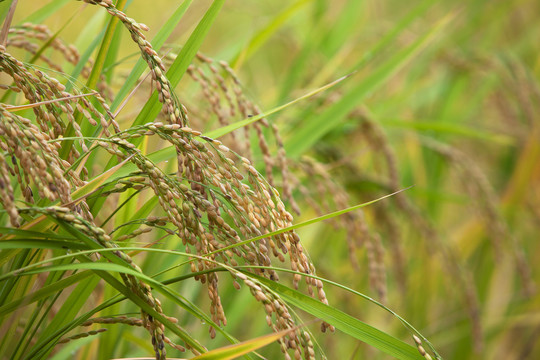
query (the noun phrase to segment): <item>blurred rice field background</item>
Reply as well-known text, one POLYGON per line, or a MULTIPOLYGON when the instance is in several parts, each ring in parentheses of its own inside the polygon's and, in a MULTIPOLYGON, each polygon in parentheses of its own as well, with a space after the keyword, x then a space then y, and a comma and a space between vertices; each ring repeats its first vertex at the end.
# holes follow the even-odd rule
MULTIPOLYGON (((247 134, 242 128, 220 139, 233 150, 251 152, 254 165, 263 176, 272 178, 296 224, 407 188, 402 192, 358 210, 296 230, 320 277, 342 284, 385 304, 421 332, 444 359, 536 359, 540 357, 540 299, 538 292, 540 246, 540 2, 529 0, 507 1, 395 1, 347 0, 248 1, 226 0, 203 42, 199 52, 215 65, 224 60, 238 82, 228 84, 252 105, 251 111, 264 113, 345 76, 338 84, 265 117, 270 125, 247 134), (281 141, 287 157, 286 174, 279 167, 281 141), (267 138, 267 150, 261 150, 260 136, 267 138), (276 167, 268 169, 269 155, 276 167)), ((103 30, 111 17, 102 8, 70 0, 40 1, 20 0, 11 25, 33 22, 47 26, 51 33, 84 53, 103 30), (51 13, 40 10, 58 4, 51 13)), ((152 347, 144 330, 112 325, 108 332, 59 346, 50 355, 51 359, 107 359, 152 355, 152 347)), ((205 94, 204 81, 212 76, 201 57, 176 86, 177 99, 186 107, 192 128, 205 134, 222 127, 223 99, 212 102, 212 95, 205 94)), ((223 329, 243 341, 269 333, 264 310, 245 287, 238 291, 227 278, 220 279, 221 300, 229 324, 223 329)), ((327 284, 325 290, 330 305, 372 326, 414 345, 408 330, 394 316, 359 296, 327 284)), ((340 331, 321 334, 311 315, 299 310, 298 314, 313 332, 317 357, 332 359, 386 359, 392 357, 340 331)), ((112 56, 102 72, 113 96, 121 89, 140 54, 126 30, 119 28, 112 56)), ((176 0, 126 1, 123 11, 130 17, 148 26, 147 39, 152 39, 182 2, 176 0)), ((160 51, 169 66, 213 2, 200 0, 193 2, 160 51)), ((210 341, 207 325, 162 300, 164 313, 173 314, 190 334, 211 349, 229 344, 223 336, 210 341)), ((146 82, 116 118, 121 128, 127 127, 139 113, 153 89, 146 82)), ((205 311, 210 307, 204 286, 197 282, 181 282, 173 289, 205 311)), ((141 268, 154 274, 160 270, 160 254, 151 253, 138 257, 141 268)), ((111 296, 111 290, 99 285, 90 302, 97 304, 111 296)), ((107 310, 109 315, 134 312, 132 304, 117 304, 107 310)), ((281 358, 278 344, 258 350, 267 359, 281 358)), ((230 124, 244 119, 242 111, 225 116, 230 124)), ((7 49, 26 62, 31 58, 21 50, 7 49)), ((151 243, 159 238, 142 235, 138 243, 151 243)), ((53 62, 65 62, 58 53, 49 52, 53 62)), ((163 143, 150 141, 147 149, 159 149, 163 143)), ((188 356, 172 349, 170 357, 188 356)), ((67 64, 64 69, 69 74, 76 66, 67 64)), ((136 212, 136 206, 122 216, 136 212)))

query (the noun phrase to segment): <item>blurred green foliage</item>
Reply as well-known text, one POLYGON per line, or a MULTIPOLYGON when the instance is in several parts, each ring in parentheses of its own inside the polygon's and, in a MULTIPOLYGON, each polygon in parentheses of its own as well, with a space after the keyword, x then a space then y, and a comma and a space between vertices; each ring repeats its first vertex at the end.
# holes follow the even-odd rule
MULTIPOLYGON (((385 304, 425 335, 445 359, 535 359, 540 357, 540 300, 533 284, 539 277, 540 163, 540 56, 538 51, 540 2, 531 0, 507 1, 478 0, 464 1, 275 0, 250 2, 230 0, 225 3, 199 50, 209 58, 227 61, 239 76, 245 94, 265 112, 345 75, 353 74, 335 87, 268 117, 279 129, 292 165, 309 158, 323 167, 331 182, 348 194, 347 204, 352 206, 412 185, 409 191, 366 208, 364 216, 371 235, 382 243, 381 263, 387 288, 385 304)), ((352 266, 345 221, 337 227, 321 222, 298 231, 320 275, 377 299, 377 289, 370 285, 370 251, 364 247, 354 249, 359 269, 352 266)), ((39 2, 51 11, 37 12, 36 1, 20 0, 13 24, 35 19, 47 25, 55 34, 84 53, 109 19, 103 10, 74 1, 39 2)), ((269 333, 263 310, 244 289, 237 292, 225 278, 221 286, 223 303, 230 324, 224 330, 242 340, 269 333)), ((413 345, 409 333, 396 318, 359 297, 335 287, 327 287, 330 305, 413 345)), ((62 350, 53 359, 144 356, 152 346, 140 344, 146 333, 117 328, 77 351, 76 358, 62 350)), ((341 333, 317 335, 316 325, 309 325, 328 359, 386 359, 387 355, 341 333)), ((307 199, 328 204, 328 211, 339 210, 332 188, 319 189, 314 177, 297 170, 298 183, 293 194, 302 211, 295 223, 320 215, 307 199)), ((119 31, 117 46, 103 70, 114 92, 120 89, 135 63, 137 50, 126 31, 119 31)), ((178 1, 159 0, 151 2, 127 1, 126 14, 149 27, 148 38, 152 39, 178 6, 178 1)), ((193 3, 165 43, 178 53, 212 1, 200 0, 193 3)), ((201 114, 209 108, 193 90, 197 84, 183 78, 176 89, 179 101, 185 104, 203 133, 220 127, 216 122, 204 122, 201 114)), ((228 344, 223 336, 208 342, 207 328, 187 314, 178 316, 181 325, 210 348, 228 344)), ((209 303, 202 286, 179 283, 174 290, 206 312, 209 303)), ((126 121, 141 108, 139 104, 130 103, 119 120, 126 121)), ((110 314, 134 311, 134 306, 118 304, 108 309, 110 314)), ((260 353, 269 358, 279 357, 279 347, 271 346, 260 353)), ((140 266, 145 270, 153 267, 156 254, 149 254, 140 266)), ((176 304, 163 302, 164 313, 176 313, 176 304)), ((114 290, 105 288, 101 299, 114 297, 114 290)), ((262 154, 255 163, 264 174, 262 154)))

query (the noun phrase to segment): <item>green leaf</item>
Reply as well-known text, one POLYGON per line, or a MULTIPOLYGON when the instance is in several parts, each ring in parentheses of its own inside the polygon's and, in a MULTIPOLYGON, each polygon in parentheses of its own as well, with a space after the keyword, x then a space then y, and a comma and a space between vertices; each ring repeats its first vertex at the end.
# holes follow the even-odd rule
MULTIPOLYGON (((31 238, 44 239, 48 239, 67 240, 66 236, 61 235, 54 233, 46 233, 28 230, 6 227, 0 227, 0 233, 4 235, 6 234, 13 235, 17 236, 17 238, 31 238)), ((2 244, 7 241, 0 241, 0 248, 2 248, 2 244)))
POLYGON ((23 271, 18 273, 19 276, 29 275, 47 272, 62 271, 94 270, 98 270, 105 271, 109 273, 122 273, 132 275, 148 283, 152 284, 159 283, 150 277, 127 266, 112 263, 102 262, 87 262, 85 263, 76 263, 61 265, 53 265, 40 267, 34 270, 23 271))
POLYGON ((10 8, 11 4, 13 0, 7 1, 2 1, 4 0, 0 1, 0 22, 3 23, 8 12, 10 8))
POLYGON ((90 271, 84 271, 67 277, 33 292, 30 292, 21 297, 14 300, 0 307, 0 318, 1 318, 12 312, 22 308, 35 302, 57 294, 59 292, 70 286, 83 280, 89 276, 94 274, 90 271))
POLYGON ((433 39, 445 26, 453 16, 453 13, 444 18, 430 31, 409 46, 396 53, 389 59, 378 67, 369 75, 355 87, 347 92, 341 99, 324 110, 320 115, 310 117, 309 122, 304 123, 302 127, 296 128, 289 138, 286 142, 286 147, 288 155, 295 158, 299 157, 322 138, 326 134, 340 124, 353 109, 361 104, 363 100, 384 84, 401 69, 433 39))
POLYGON ((400 360, 425 360, 418 352, 416 348, 349 315, 340 310, 323 303, 286 286, 262 277, 256 276, 250 273, 249 276, 254 277, 269 288, 276 292, 283 300, 289 304, 307 312, 312 315, 334 326, 345 333, 374 347, 400 360))
POLYGON ((437 133, 453 135, 464 137, 468 137, 483 140, 497 143, 503 145, 515 145, 515 139, 508 135, 494 133, 483 129, 479 129, 453 122, 425 121, 409 121, 394 119, 381 119, 381 123, 386 126, 402 128, 414 130, 435 132, 437 133))
POLYGON ((61 241, 38 239, 29 239, 17 237, 13 240, 8 240, 0 241, 0 249, 21 249, 25 248, 30 249, 86 249, 88 248, 84 245, 66 241, 61 241))
MULTIPOLYGON (((113 41, 116 28, 118 26, 119 20, 117 17, 111 17, 108 25, 97 56, 93 65, 91 73, 88 79, 86 84, 89 88, 93 89, 95 88, 104 69, 104 67, 110 48, 115 46, 113 41)), ((127 0, 118 0, 116 6, 119 10, 123 8, 127 0)), ((105 11, 104 9, 101 11, 105 11)))
POLYGON ((73 320, 77 315, 88 299, 100 280, 97 276, 85 278, 77 283, 79 284, 73 290, 67 299, 63 302, 61 307, 50 323, 39 335, 30 352, 27 356, 28 359, 34 359, 35 354, 39 352, 44 352, 52 347, 54 339, 59 339, 58 331, 64 327, 65 323, 73 320))

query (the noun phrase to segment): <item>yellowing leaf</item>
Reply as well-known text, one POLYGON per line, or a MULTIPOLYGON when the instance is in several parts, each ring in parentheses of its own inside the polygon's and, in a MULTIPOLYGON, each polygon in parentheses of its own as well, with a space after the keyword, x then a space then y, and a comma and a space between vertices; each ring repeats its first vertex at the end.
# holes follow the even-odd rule
POLYGON ((192 360, 225 360, 234 359, 238 357, 249 353, 265 346, 285 336, 292 331, 296 331, 298 327, 263 336, 246 341, 236 344, 227 346, 213 350, 192 358, 192 360))

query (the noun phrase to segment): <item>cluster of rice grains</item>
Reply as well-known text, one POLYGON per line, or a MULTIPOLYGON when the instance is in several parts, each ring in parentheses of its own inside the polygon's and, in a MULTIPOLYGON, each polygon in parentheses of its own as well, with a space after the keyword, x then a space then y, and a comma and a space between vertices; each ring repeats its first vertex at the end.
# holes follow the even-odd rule
MULTIPOLYGON (((51 32, 45 25, 39 24, 26 23, 13 27, 9 29, 9 36, 6 43, 6 48, 19 48, 33 55, 35 60, 39 59, 46 64, 47 68, 62 74, 66 74, 59 62, 46 55, 42 49, 43 45, 50 49, 54 49, 55 53, 60 55, 65 61, 75 66, 79 66, 81 62, 81 56, 75 46, 66 44, 59 38, 55 36, 51 32)), ((101 76, 96 86, 97 91, 109 101, 112 99, 112 92, 105 81, 103 76, 101 76)), ((92 59, 88 59, 87 63, 82 64, 80 71, 80 75, 85 79, 89 77, 92 69, 93 63, 92 59)))
MULTIPOLYGON (((200 93, 209 107, 205 113, 201 113, 191 119, 193 123, 202 126, 210 122, 215 115, 220 125, 225 126, 236 120, 240 117, 244 119, 261 114, 261 109, 246 97, 240 81, 231 67, 224 61, 217 62, 199 53, 196 58, 198 61, 188 67, 187 72, 190 76, 200 87, 200 93)), ((292 195, 291 177, 283 143, 277 125, 268 123, 267 118, 263 118, 244 127, 242 133, 232 132, 224 137, 224 142, 235 152, 240 153, 249 158, 261 157, 265 167, 264 172, 265 178, 272 187, 277 185, 274 172, 278 172, 281 176, 282 198, 289 203, 294 212, 299 214, 300 210, 292 195), (277 156, 273 157, 267 138, 274 137, 277 156), (258 146, 253 150, 251 135, 254 131, 258 146), (269 129, 270 135, 264 130, 269 129)), ((200 99, 196 99, 197 104, 201 104, 200 99)), ((199 111, 202 106, 198 105, 199 111)))
MULTIPOLYGON (((283 190, 283 199, 287 201, 295 212, 299 214, 300 210, 292 195, 292 188, 296 189, 302 197, 319 216, 336 210, 350 207, 349 196, 343 187, 335 181, 324 165, 310 158, 303 158, 298 161, 287 159, 279 131, 275 125, 262 118, 261 120, 244 127, 242 133, 230 133, 222 139, 235 152, 244 154, 249 158, 261 158, 265 165, 265 177, 271 186, 280 186, 283 190), (275 140, 276 158, 271 155, 269 140, 272 136, 275 140), (310 189, 303 185, 303 178, 309 178, 310 189), (252 149, 253 137, 253 132, 258 145, 257 149, 252 149), (275 172, 280 175, 280 181, 274 176, 275 172)), ((199 85, 201 97, 206 101, 208 107, 205 112, 200 105, 203 101, 199 98, 195 99, 197 112, 190 111, 192 123, 203 125, 209 123, 215 116, 221 126, 229 125, 239 115, 244 118, 261 114, 260 108, 246 97, 241 84, 234 71, 226 62, 213 60, 201 54, 197 54, 197 61, 190 66, 187 72, 195 83, 199 85)), ((371 286, 377 293, 380 300, 386 301, 386 271, 383 260, 384 252, 381 240, 377 233, 369 229, 362 211, 354 211, 332 220, 334 225, 347 231, 348 254, 351 264, 355 270, 359 270, 358 253, 357 249, 365 247, 367 252, 370 282, 371 286)), ((402 251, 394 251, 399 264, 403 264, 402 251)), ((404 274, 403 265, 399 265, 400 275, 404 274)))
MULTIPOLYGON (((83 97, 74 100, 75 108, 69 103, 54 103, 54 99, 74 97, 81 94, 76 91, 70 93, 65 91, 65 86, 55 79, 38 70, 32 69, 22 62, 13 58, 3 46, 0 50, 0 70, 12 78, 14 85, 9 89, 23 93, 26 99, 32 103, 41 102, 50 102, 33 108, 36 123, 10 112, 7 106, 0 104, 0 110, 2 121, 0 125, 2 140, 0 144, 4 153, 0 155, 0 170, 4 181, 2 189, 5 201, 4 205, 10 216, 11 222, 16 227, 19 222, 19 217, 13 201, 13 189, 9 190, 11 195, 5 193, 10 186, 9 175, 17 177, 25 201, 30 204, 36 203, 34 190, 39 197, 54 201, 59 200, 63 203, 71 203, 71 189, 83 186, 89 172, 84 168, 77 172, 70 168, 88 148, 82 138, 81 128, 76 119, 78 113, 93 125, 97 124, 95 118, 99 119, 105 136, 111 135, 107 129, 112 121, 105 118, 99 110, 83 97), (80 147, 72 146, 63 148, 61 143, 50 141, 64 137, 69 133, 68 129, 72 129, 73 134, 80 139, 77 143, 80 147), (35 186, 33 191, 31 186, 32 182, 35 186), (12 159, 8 162, 6 156, 12 159)), ((88 219, 92 217, 85 203, 81 202, 76 209, 88 219)), ((112 119, 103 98, 97 93, 91 94, 99 101, 108 117, 112 119)))
MULTIPOLYGON (((355 271, 360 271, 360 265, 358 259, 358 249, 365 248, 367 257, 368 274, 370 286, 376 293, 381 302, 386 302, 387 289, 386 278, 386 267, 384 263, 385 251, 382 244, 381 238, 377 232, 368 225, 363 211, 359 210, 346 213, 332 220, 332 225, 336 228, 345 230, 350 262, 355 271)), ((335 181, 327 166, 311 158, 304 156, 301 160, 295 163, 294 167, 300 176, 307 176, 313 189, 306 188, 300 179, 295 176, 292 177, 293 184, 303 196, 303 198, 319 216, 329 213, 338 209, 345 209, 351 206, 349 196, 343 186, 335 181)))
MULTIPOLYGON (((154 86, 158 91, 166 123, 155 122, 121 131, 103 97, 95 91, 90 94, 99 106, 94 105, 75 88, 69 91, 59 81, 30 65, 17 60, 7 52, 5 47, 0 48, 0 70, 12 78, 14 84, 4 89, 22 93, 29 103, 46 102, 33 108, 35 121, 13 114, 6 105, 0 104, 0 198, 13 227, 21 226, 20 212, 25 211, 29 215, 43 214, 69 223, 104 247, 116 248, 109 234, 95 223, 92 212, 85 199, 72 199, 71 194, 86 184, 89 176, 82 157, 97 148, 103 148, 119 160, 129 160, 140 169, 132 181, 124 179, 111 191, 122 191, 128 188, 152 188, 166 216, 149 218, 146 225, 173 223, 188 252, 197 255, 191 264, 193 272, 203 272, 195 278, 207 284, 211 305, 212 320, 218 325, 226 325, 226 319, 218 291, 218 276, 212 270, 218 266, 218 261, 226 265, 234 278, 243 280, 257 300, 265 305, 268 325, 277 331, 291 329, 291 333, 279 340, 286 359, 290 350, 296 358, 314 358, 313 347, 308 332, 298 329, 285 304, 267 288, 231 268, 238 265, 271 266, 271 256, 283 262, 286 254, 292 270, 314 275, 314 267, 306 255, 296 233, 289 231, 254 242, 236 243, 293 225, 291 217, 273 186, 272 171, 275 164, 287 176, 285 157, 277 130, 273 128, 280 149, 277 160, 272 159, 259 124, 254 125, 267 168, 268 181, 261 176, 247 158, 241 157, 218 141, 204 136, 189 127, 185 110, 175 97, 165 73, 165 66, 142 33, 146 28, 115 8, 110 0, 86 2, 101 6, 123 23, 138 46, 151 71, 154 86), (168 175, 142 154, 130 140, 142 136, 157 136, 176 148, 178 163, 177 177, 168 175), (100 129, 97 141, 85 140, 83 130, 88 124, 100 129), (31 207, 44 199, 63 205, 42 208, 31 207), (16 207, 21 200, 28 208, 16 207)), ((11 32, 10 45, 39 55, 38 49, 27 39, 51 39, 45 28, 27 24, 11 32)), ((166 359, 165 343, 179 349, 164 334, 164 326, 151 316, 143 312, 140 324, 150 332, 157 359, 166 359)), ((130 274, 121 276, 125 284, 156 311, 162 315, 161 303, 152 295, 150 287, 130 274)), ((77 51, 55 39, 50 44, 70 62, 76 63, 79 59, 77 51)), ((304 277, 309 293, 328 303, 320 280, 304 277)), ((261 276, 278 281, 278 275, 272 270, 255 267, 251 271, 261 276)), ((259 112, 250 103, 239 101, 238 106, 243 116, 259 112)), ((114 254, 140 272, 139 268, 127 254, 117 250, 114 254)), ((185 342, 186 347, 197 354, 203 345, 185 342)), ((63 70, 41 55, 43 61, 57 71, 63 70)), ((297 288, 302 277, 296 273, 292 282, 297 288)), ((285 188, 284 192, 290 199, 291 189, 285 188)), ((323 323, 322 330, 334 328, 323 323)), ((215 328, 210 328, 211 335, 215 337, 215 328)), ((250 149, 240 148, 233 150, 246 151, 250 149)), ((242 99, 237 91, 236 99, 242 99)))

